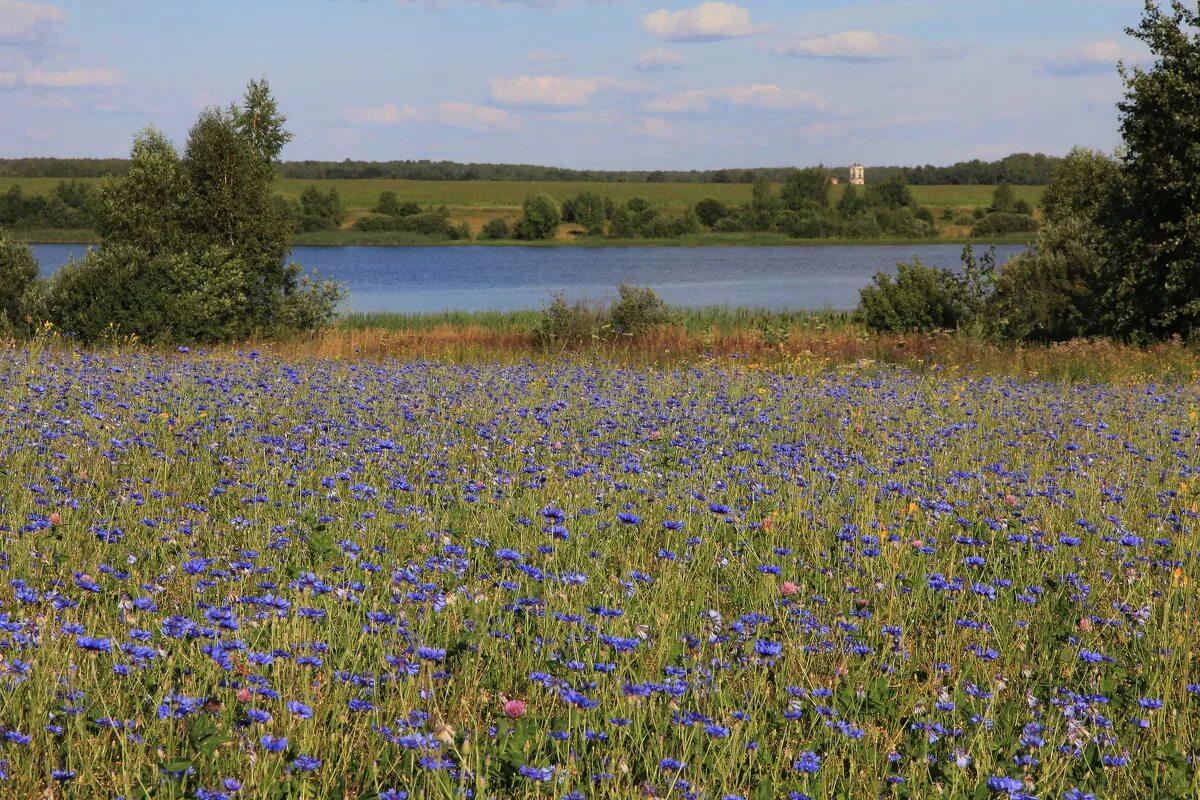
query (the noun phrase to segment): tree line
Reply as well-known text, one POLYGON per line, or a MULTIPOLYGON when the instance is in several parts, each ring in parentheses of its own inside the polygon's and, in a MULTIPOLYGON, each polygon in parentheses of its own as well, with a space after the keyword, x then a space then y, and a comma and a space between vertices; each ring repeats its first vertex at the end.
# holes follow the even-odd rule
MULTIPOLYGON (((790 171, 788 167, 675 171, 669 170, 630 171, 578 170, 535 165, 463 163, 450 161, 404 160, 379 162, 346 160, 342 161, 284 161, 276 164, 277 173, 283 178, 305 180, 351 179, 397 179, 443 181, 574 181, 582 182, 751 184, 760 177, 776 183, 782 183, 790 171)), ((909 185, 1008 184, 1019 185, 1046 185, 1061 158, 1046 155, 1020 153, 991 162, 975 160, 944 166, 878 166, 866 168, 867 183, 880 182, 901 174, 909 185)), ((34 178, 100 178, 126 175, 131 167, 128 159, 46 158, 0 159, 0 177, 34 178)), ((847 175, 848 167, 822 168, 831 176, 839 177, 847 175)))

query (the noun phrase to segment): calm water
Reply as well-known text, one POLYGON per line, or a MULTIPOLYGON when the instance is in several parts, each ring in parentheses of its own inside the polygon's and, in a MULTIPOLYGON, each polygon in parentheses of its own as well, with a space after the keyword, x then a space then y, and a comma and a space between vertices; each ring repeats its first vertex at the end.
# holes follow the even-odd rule
MULTIPOLYGON (((348 308, 357 311, 517 310, 543 307, 556 291, 570 298, 609 298, 620 281, 653 287, 671 304, 694 306, 724 305, 778 309, 848 309, 857 306, 859 288, 867 284, 878 270, 893 270, 897 262, 919 257, 923 263, 940 267, 959 267, 960 245, 808 246, 732 248, 611 247, 605 248, 457 247, 297 247, 291 256, 296 261, 346 285, 350 293, 348 308)), ((44 273, 53 272, 70 257, 82 256, 86 245, 35 245, 34 250, 44 273)), ((998 246, 996 259, 1001 263, 1024 249, 1021 245, 998 246)))

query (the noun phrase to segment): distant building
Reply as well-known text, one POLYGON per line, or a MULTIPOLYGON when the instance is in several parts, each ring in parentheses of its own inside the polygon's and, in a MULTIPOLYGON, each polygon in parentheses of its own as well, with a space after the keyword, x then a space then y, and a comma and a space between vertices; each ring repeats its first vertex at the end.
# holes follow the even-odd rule
POLYGON ((849 184, 859 186, 865 185, 865 167, 860 164, 853 164, 849 170, 849 184))
POLYGON ((840 179, 836 177, 831 177, 833 178, 830 178, 831 185, 835 185, 835 186, 840 184, 840 179))

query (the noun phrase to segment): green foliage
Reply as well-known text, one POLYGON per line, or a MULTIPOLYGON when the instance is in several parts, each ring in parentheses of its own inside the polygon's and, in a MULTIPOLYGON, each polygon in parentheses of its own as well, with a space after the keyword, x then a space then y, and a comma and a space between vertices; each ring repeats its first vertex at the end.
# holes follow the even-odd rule
POLYGON ((418 203, 410 201, 401 203, 395 191, 386 190, 380 193, 378 202, 371 210, 377 214, 396 217, 413 215, 421 212, 421 208, 418 203))
POLYGON ((506 219, 502 217, 496 217, 486 222, 482 227, 479 235, 479 239, 484 240, 505 240, 510 238, 512 234, 511 227, 506 219))
POLYGON ((1038 231, 1038 223, 1033 217, 1025 214, 997 212, 987 215, 972 228, 972 237, 978 237, 1034 232, 1038 231))
POLYGON ((533 332, 534 342, 541 347, 552 347, 558 345, 576 345, 599 339, 609 328, 610 324, 607 310, 592 303, 581 300, 569 305, 561 294, 555 294, 551 303, 542 313, 533 332))
POLYGON ((910 206, 899 207, 882 207, 875 209, 875 216, 881 228, 886 234, 907 238, 931 238, 937 235, 931 223, 917 217, 917 209, 910 206))
POLYGON ((38 293, 38 265, 30 247, 11 238, 6 231, 0 228, 0 327, 12 332, 29 331, 43 320, 32 316, 37 310, 35 299, 38 293))
POLYGON ((915 202, 910 188, 903 175, 895 175, 883 181, 869 185, 865 193, 865 198, 869 206, 886 209, 896 209, 914 206, 915 202))
POLYGON ((617 286, 618 298, 614 303, 607 305, 581 300, 569 304, 561 294, 556 294, 551 303, 540 315, 534 329, 534 341, 538 346, 545 347, 581 344, 617 336, 634 337, 642 335, 657 326, 674 321, 675 315, 667 304, 650 288, 621 283, 617 286))
POLYGON ((1016 198, 1011 186, 1006 183, 1002 183, 995 189, 990 207, 988 209, 989 213, 996 213, 1009 214, 1016 213, 1016 198))
POLYGON ((1053 179, 1044 192, 1040 204, 1047 222, 1053 224, 1072 218, 1098 220, 1100 214, 1111 202, 1121 174, 1121 164, 1103 153, 1083 148, 1074 148, 1056 169, 1053 179))
MULTIPOLYGON (((59 328, 88 342, 110 335, 113 330, 154 342, 213 342, 292 330, 296 319, 307 318, 314 326, 332 317, 340 291, 333 285, 301 285, 299 267, 285 263, 291 210, 273 195, 274 160, 289 138, 265 80, 250 82, 242 108, 205 110, 191 128, 183 156, 158 131, 146 130, 135 139, 127 175, 104 185, 95 204, 101 247, 56 273, 45 298, 52 319, 59 328)), ((336 196, 317 191, 300 203, 300 217, 318 205, 325 210, 336 196)))
POLYGON ((715 226, 717 222, 727 217, 730 213, 728 207, 723 203, 715 198, 707 197, 698 202, 695 206, 694 210, 699 221, 707 227, 711 228, 715 226))
POLYGON ((329 230, 339 228, 345 216, 337 189, 333 186, 325 190, 313 185, 306 188, 300 196, 300 216, 295 228, 296 231, 329 230))
POLYGON ((564 222, 576 223, 585 227, 589 235, 599 235, 603 233, 603 228, 609 212, 603 197, 595 192, 582 192, 576 196, 564 201, 562 208, 562 218, 564 222))
POLYGON ((514 233, 515 238, 532 241, 554 239, 561 220, 561 212, 558 205, 551 196, 545 193, 540 193, 527 198, 523 206, 523 216, 516 226, 514 233))
POLYGON ((872 285, 860 289, 860 303, 855 319, 871 330, 878 332, 925 332, 956 329, 968 316, 966 293, 961 282, 951 271, 933 268, 916 261, 898 264, 895 278, 885 272, 876 273, 872 285))
POLYGON ((641 287, 622 282, 618 286, 619 299, 612 307, 609 313, 611 327, 618 335, 637 336, 658 325, 668 323, 674 318, 669 307, 650 287, 641 287))
POLYGON ((438 212, 424 212, 402 216, 393 216, 375 215, 359 218, 352 226, 354 230, 368 232, 390 231, 415 233, 434 239, 457 241, 470 239, 469 229, 465 223, 457 225, 451 222, 448 214, 443 211, 438 212))
POLYGON ((1054 221, 1041 231, 1034 247, 1005 264, 998 279, 988 312, 990 329, 1001 338, 1022 340, 1061 341, 1104 333, 1101 316, 1096 310, 1101 307, 1105 264, 1095 226, 1083 216, 1069 216, 1054 221))
POLYGON ((800 170, 792 170, 785 179, 780 195, 783 206, 787 209, 800 213, 816 209, 825 209, 830 205, 829 197, 831 182, 824 168, 817 167, 800 170))
POLYGON ((1126 32, 1141 41, 1153 55, 1152 67, 1122 70, 1126 93, 1119 105, 1123 141, 1122 176, 1109 213, 1110 241, 1120 270, 1106 297, 1114 330, 1137 341, 1174 335, 1192 336, 1200 334, 1200 150, 1200 6, 1189 7, 1181 0, 1160 4, 1148 1, 1139 26, 1126 32))

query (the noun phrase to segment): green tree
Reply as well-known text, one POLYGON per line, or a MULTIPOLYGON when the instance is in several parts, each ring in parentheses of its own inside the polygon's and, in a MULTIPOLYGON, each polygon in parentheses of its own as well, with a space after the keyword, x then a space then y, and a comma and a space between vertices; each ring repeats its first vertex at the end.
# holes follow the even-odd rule
POLYGON ((911 191, 903 174, 896 174, 881 182, 869 185, 865 193, 868 204, 881 208, 894 209, 915 206, 911 191))
POLYGON ((935 330, 952 330, 958 328, 968 315, 967 301, 963 286, 952 272, 927 266, 916 260, 912 263, 898 263, 895 279, 887 272, 877 272, 872 285, 860 289, 860 304, 855 314, 856 320, 873 331, 886 332, 929 332, 935 330))
POLYGON ((574 198, 563 203, 563 221, 576 223, 585 227, 589 233, 594 235, 602 232, 606 216, 606 212, 604 198, 595 192, 581 192, 574 198))
POLYGON ((729 210, 725 204, 715 198, 707 197, 698 202, 694 209, 697 217, 702 224, 710 228, 716 225, 719 220, 729 216, 729 210))
POLYGON ((561 213, 558 205, 551 196, 545 193, 539 193, 526 199, 523 205, 523 215, 515 230, 515 238, 526 240, 545 240, 554 238, 561 219, 561 213))
POLYGON ((802 212, 812 209, 824 209, 830 207, 829 195, 831 187, 831 181, 823 168, 815 167, 802 170, 794 169, 789 171, 781 190, 781 199, 784 207, 794 212, 802 212))
POLYGON ((242 108, 205 110, 192 126, 182 158, 162 134, 149 129, 135 139, 128 174, 105 185, 97 204, 97 228, 102 244, 80 261, 61 270, 50 285, 47 304, 58 327, 88 340, 100 337, 113 327, 155 342, 222 341, 258 333, 285 333, 296 325, 325 320, 335 312, 339 292, 333 285, 304 283, 300 266, 286 262, 289 229, 286 208, 270 192, 275 177, 273 162, 289 138, 265 81, 251 82, 242 108))
POLYGON ((1016 198, 1011 186, 1006 183, 1000 183, 994 191, 991 204, 988 210, 991 213, 1000 213, 1004 214, 1015 213, 1016 205, 1016 198))
POLYGON ((1176 334, 1190 337, 1200 333, 1200 145, 1200 7, 1192 11, 1180 0, 1172 0, 1164 6, 1148 0, 1139 26, 1126 31, 1146 45, 1155 60, 1150 68, 1121 68, 1126 94, 1118 105, 1124 152, 1121 176, 1111 209, 1110 237, 1119 270, 1107 296, 1114 330, 1139 341, 1176 334))
POLYGON ((1100 152, 1082 148, 1074 148, 1055 170, 1053 178, 1044 192, 1040 202, 1047 223, 1054 224, 1072 218, 1078 218, 1095 222, 1099 220, 1101 213, 1112 200, 1113 194, 1119 183, 1121 167, 1119 162, 1100 152))
POLYGON ((842 218, 847 220, 858 217, 861 213, 869 208, 869 203, 858 191, 856 186, 852 184, 847 184, 837 205, 837 211, 842 218))

